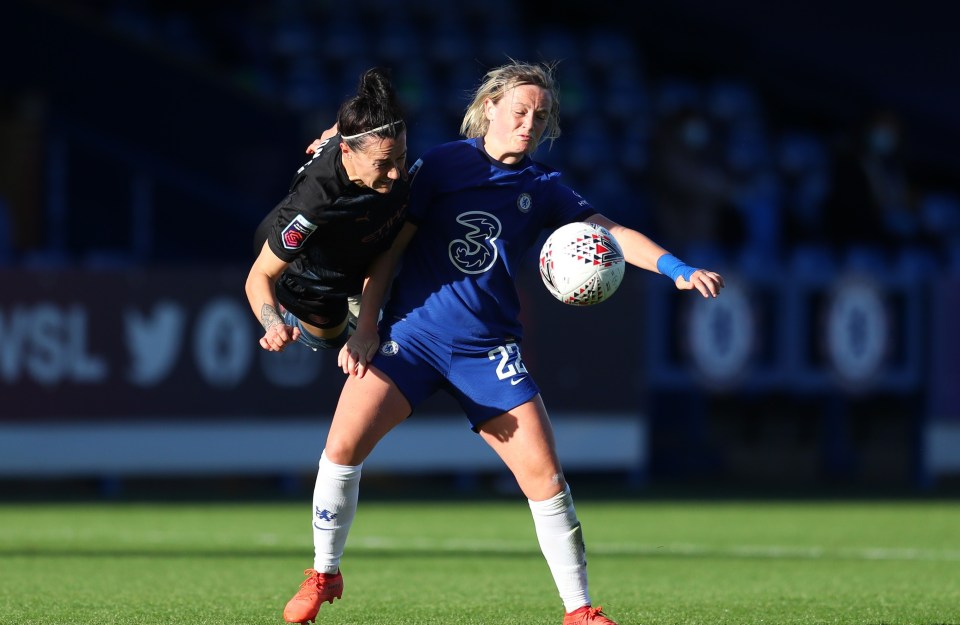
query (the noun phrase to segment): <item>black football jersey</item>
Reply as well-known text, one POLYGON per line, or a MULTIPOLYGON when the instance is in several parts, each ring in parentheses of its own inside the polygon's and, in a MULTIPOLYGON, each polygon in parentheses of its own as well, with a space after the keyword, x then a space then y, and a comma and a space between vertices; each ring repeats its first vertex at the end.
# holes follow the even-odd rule
POLYGON ((290 264, 278 282, 278 296, 286 306, 280 291, 286 291, 305 303, 326 297, 346 297, 360 293, 366 270, 373 258, 389 247, 403 223, 406 214, 409 185, 404 171, 389 193, 383 194, 350 182, 343 167, 339 133, 321 146, 311 160, 297 171, 287 195, 268 215, 258 227, 255 239, 255 254, 259 254, 265 239, 276 256, 290 264))

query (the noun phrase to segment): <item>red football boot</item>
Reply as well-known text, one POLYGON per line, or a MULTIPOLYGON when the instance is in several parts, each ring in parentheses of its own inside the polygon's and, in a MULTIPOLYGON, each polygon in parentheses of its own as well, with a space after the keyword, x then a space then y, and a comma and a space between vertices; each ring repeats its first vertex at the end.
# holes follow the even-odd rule
POLYGON ((616 623, 607 617, 602 611, 602 607, 598 606, 595 608, 587 605, 572 612, 564 614, 563 625, 616 625, 616 623))
POLYGON ((313 569, 308 569, 303 572, 309 577, 303 581, 297 593, 287 603, 282 615, 287 623, 309 623, 314 621, 322 603, 326 601, 332 604, 334 599, 341 598, 343 590, 343 578, 339 571, 335 574, 328 574, 320 573, 313 569))

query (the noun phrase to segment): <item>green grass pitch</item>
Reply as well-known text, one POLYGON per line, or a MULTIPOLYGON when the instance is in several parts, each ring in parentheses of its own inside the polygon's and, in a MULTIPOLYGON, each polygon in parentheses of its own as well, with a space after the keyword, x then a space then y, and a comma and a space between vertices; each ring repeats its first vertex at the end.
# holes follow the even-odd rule
MULTIPOLYGON (((608 502, 578 501, 578 512, 585 529, 593 600, 620 624, 789 624, 938 625, 960 624, 960 502, 608 502)), ((0 504, 0 623, 6 625, 103 624, 222 625, 282 623, 281 609, 312 562, 310 503, 298 504, 0 504)), ((388 503, 362 500, 343 563, 345 599, 323 606, 317 622, 343 625, 472 624, 560 625, 563 609, 537 546, 526 502, 388 503)))

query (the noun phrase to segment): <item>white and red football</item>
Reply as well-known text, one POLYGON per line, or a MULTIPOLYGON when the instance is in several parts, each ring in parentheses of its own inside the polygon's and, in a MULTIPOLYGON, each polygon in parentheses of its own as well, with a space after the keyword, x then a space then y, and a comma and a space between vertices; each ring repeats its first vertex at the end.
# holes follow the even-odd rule
POLYGON ((609 231, 597 224, 582 222, 575 222, 560 227, 549 236, 542 247, 539 260, 539 268, 542 279, 549 292, 557 299, 566 304, 580 306, 592 305, 605 301, 616 291, 622 280, 625 269, 624 255, 619 244, 609 231))

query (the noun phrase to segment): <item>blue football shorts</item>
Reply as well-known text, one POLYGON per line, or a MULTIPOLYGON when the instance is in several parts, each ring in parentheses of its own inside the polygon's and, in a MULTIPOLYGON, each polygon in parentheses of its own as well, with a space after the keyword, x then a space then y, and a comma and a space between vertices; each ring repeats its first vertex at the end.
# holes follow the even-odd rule
POLYGON ((539 393, 539 389, 523 364, 519 344, 511 341, 492 347, 466 349, 453 347, 440 341, 419 329, 410 327, 405 321, 400 321, 382 329, 381 346, 371 363, 392 380, 414 409, 422 402, 439 390, 444 390, 453 396, 464 411, 475 432, 484 421, 504 413, 532 399, 539 393))

